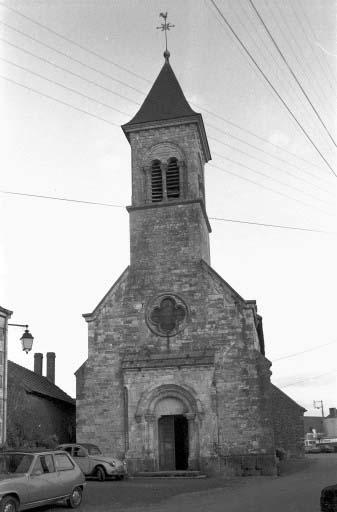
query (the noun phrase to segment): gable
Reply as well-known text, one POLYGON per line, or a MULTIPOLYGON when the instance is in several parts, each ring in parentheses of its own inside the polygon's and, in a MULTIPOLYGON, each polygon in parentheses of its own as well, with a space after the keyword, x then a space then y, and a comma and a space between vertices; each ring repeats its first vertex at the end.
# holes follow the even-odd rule
POLYGON ((129 265, 125 270, 104 296, 95 308, 92 313, 87 313, 82 315, 87 322, 94 320, 95 316, 103 310, 105 305, 110 301, 114 299, 118 301, 120 295, 125 286, 126 281, 129 273, 129 265))

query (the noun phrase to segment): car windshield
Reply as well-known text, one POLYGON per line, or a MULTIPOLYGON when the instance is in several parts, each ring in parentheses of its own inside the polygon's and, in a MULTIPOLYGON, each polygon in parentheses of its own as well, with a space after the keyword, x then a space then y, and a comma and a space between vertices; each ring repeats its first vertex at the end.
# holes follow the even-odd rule
POLYGON ((101 452, 97 445, 90 444, 81 444, 83 447, 87 449, 89 455, 97 455, 101 454, 101 452))
POLYGON ((32 455, 21 453, 12 453, 10 454, 4 454, 0 455, 0 474, 19 474, 28 472, 29 469, 34 458, 34 456, 32 455))

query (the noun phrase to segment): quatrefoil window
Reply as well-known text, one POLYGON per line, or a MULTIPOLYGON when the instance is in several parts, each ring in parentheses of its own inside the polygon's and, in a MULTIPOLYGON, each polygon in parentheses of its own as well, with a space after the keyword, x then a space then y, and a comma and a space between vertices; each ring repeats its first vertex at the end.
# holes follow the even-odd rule
POLYGON ((188 313, 185 303, 177 296, 161 295, 151 302, 148 306, 147 322, 150 329, 160 336, 173 336, 183 329, 186 322, 188 313))

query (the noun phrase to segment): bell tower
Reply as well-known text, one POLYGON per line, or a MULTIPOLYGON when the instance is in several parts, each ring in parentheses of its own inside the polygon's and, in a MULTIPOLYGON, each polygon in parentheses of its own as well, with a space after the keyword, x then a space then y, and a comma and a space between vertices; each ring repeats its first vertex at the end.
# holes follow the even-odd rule
POLYGON ((211 158, 202 116, 192 110, 185 97, 169 62, 169 51, 164 51, 165 62, 156 80, 138 112, 129 122, 121 126, 131 146, 132 170, 132 205, 127 208, 130 215, 130 234, 131 268, 144 269, 150 267, 172 268, 193 260, 210 262, 209 247, 209 234, 211 230, 205 207, 205 189, 204 166, 211 158))

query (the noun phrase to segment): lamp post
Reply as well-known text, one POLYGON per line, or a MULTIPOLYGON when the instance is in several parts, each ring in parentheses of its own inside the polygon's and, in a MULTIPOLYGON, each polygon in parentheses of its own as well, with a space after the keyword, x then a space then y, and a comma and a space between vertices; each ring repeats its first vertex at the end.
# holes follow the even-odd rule
POLYGON ((8 326, 20 327, 25 329, 25 330, 20 339, 22 346, 22 350, 28 353, 32 348, 33 341, 34 339, 28 328, 28 324, 12 324, 8 322, 13 312, 0 306, 0 380, 1 384, 0 395, 0 446, 4 446, 7 438, 7 367, 8 345, 8 335, 7 337, 8 326))
POLYGON ((26 352, 27 355, 32 348, 34 338, 28 329, 28 325, 26 324, 20 324, 8 323, 8 326, 23 327, 25 328, 25 332, 23 334, 20 339, 22 346, 22 350, 26 352))

